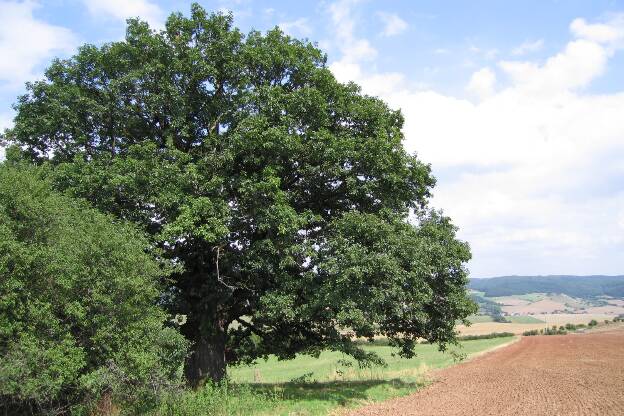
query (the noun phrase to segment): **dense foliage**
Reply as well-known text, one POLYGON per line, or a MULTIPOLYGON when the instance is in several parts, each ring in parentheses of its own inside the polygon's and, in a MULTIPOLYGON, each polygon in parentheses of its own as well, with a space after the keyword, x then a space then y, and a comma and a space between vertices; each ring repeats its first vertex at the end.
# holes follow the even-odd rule
POLYGON ((477 304, 478 308, 478 314, 491 316, 494 322, 510 322, 503 316, 503 312, 499 303, 493 301, 485 297, 479 295, 475 293, 471 293, 470 296, 471 300, 477 304))
POLYGON ((490 297, 518 295, 533 293, 550 293, 565 294, 572 297, 581 298, 592 298, 602 296, 624 297, 624 276, 580 276, 558 275, 556 276, 505 276, 470 280, 469 287, 475 290, 485 292, 485 296, 490 297))
POLYGON ((141 404, 175 383, 185 352, 185 341, 174 329, 163 326, 166 316, 155 304, 159 294, 158 281, 162 274, 161 266, 146 252, 147 242, 133 227, 118 222, 80 203, 52 191, 48 183, 38 178, 38 170, 0 165, 0 414, 57 413, 82 405, 86 408, 107 396, 119 403, 141 404))
POLYGON ((292 39, 276 29, 264 34, 252 32, 245 36, 232 26, 231 16, 207 14, 199 5, 193 5, 190 19, 176 13, 168 19, 165 31, 153 32, 145 23, 130 20, 125 40, 98 47, 85 44, 72 59, 53 61, 42 81, 32 83, 16 105, 15 126, 4 135, 5 141, 18 146, 31 161, 48 165, 56 188, 89 200, 96 208, 141 225, 167 257, 180 267, 163 297, 173 312, 188 317, 181 330, 195 344, 185 370, 193 385, 207 377, 222 378, 226 365, 272 354, 291 359, 298 352, 316 354, 326 348, 343 351, 363 361, 376 359, 352 343, 352 337, 389 336, 405 356, 412 354, 414 342, 421 337, 443 345, 454 340, 454 324, 476 310, 464 291, 467 280, 464 265, 470 257, 468 245, 457 240, 451 220, 430 210, 426 204, 435 181, 428 166, 402 148, 402 115, 378 99, 361 94, 357 85, 338 83, 326 66, 324 54, 310 43, 292 39))

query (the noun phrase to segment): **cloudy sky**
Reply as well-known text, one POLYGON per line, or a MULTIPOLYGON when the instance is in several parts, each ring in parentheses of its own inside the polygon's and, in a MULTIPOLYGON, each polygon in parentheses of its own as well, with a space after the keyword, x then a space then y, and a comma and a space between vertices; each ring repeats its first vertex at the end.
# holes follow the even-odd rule
MULTIPOLYGON (((405 113, 405 146, 431 165, 438 180, 433 205, 451 216, 460 229, 460 237, 470 242, 474 256, 469 266, 473 277, 513 274, 624 274, 624 1, 605 0, 467 1, 294 1, 199 1, 208 10, 231 10, 242 30, 265 29, 278 25, 293 36, 310 38, 328 53, 330 67, 339 79, 357 81, 366 93, 377 95, 405 113)), ((189 2, 145 0, 84 0, 0 1, 0 128, 11 126, 11 105, 27 80, 37 79, 53 56, 70 56, 79 44, 113 41, 123 37, 125 18, 139 15, 158 28, 171 11, 189 12, 189 2)))

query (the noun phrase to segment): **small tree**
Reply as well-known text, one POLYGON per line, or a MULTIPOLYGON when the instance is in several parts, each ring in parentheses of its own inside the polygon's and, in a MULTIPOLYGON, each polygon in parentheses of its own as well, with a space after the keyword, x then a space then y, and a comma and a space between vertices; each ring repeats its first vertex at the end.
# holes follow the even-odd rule
POLYGON ((98 47, 85 44, 73 59, 53 61, 44 80, 28 85, 28 93, 18 99, 15 126, 3 136, 34 162, 50 164, 56 187, 86 199, 101 210, 141 225, 168 258, 180 266, 163 298, 168 300, 172 311, 189 316, 182 330, 194 347, 185 369, 190 383, 196 385, 207 377, 218 380, 224 376, 226 365, 272 354, 291 359, 297 353, 318 354, 324 347, 342 351, 364 361, 376 358, 351 343, 352 338, 385 335, 409 357, 419 337, 444 345, 455 340, 455 322, 477 311, 466 295, 467 274, 463 264, 471 258, 468 245, 457 240, 450 220, 426 206, 434 180, 428 166, 403 149, 403 117, 380 100, 363 94, 356 85, 338 83, 326 65, 326 56, 312 44, 290 38, 277 29, 264 34, 253 32, 246 36, 232 26, 232 16, 207 13, 195 3, 190 19, 174 13, 162 32, 151 31, 146 23, 130 19, 125 40, 98 47))
POLYGON ((0 413, 17 414, 44 413, 92 403, 107 394, 115 400, 140 401, 176 382, 185 351, 185 340, 173 329, 164 327, 165 313, 154 304, 158 295, 158 281, 162 274, 161 268, 145 250, 148 242, 133 228, 69 198, 52 192, 48 183, 38 178, 38 170, 17 168, 2 164, 0 168, 0 413))

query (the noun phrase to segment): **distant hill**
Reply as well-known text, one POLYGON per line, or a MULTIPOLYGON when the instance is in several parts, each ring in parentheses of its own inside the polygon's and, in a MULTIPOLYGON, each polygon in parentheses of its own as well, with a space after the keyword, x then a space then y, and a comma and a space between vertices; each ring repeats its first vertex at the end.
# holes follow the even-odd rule
POLYGON ((485 292, 485 296, 489 297, 519 295, 531 293, 559 293, 578 298, 594 298, 600 296, 624 297, 624 275, 618 276, 605 276, 601 275, 589 276, 557 275, 551 276, 505 276, 489 278, 474 278, 470 280, 469 287, 474 290, 485 292))

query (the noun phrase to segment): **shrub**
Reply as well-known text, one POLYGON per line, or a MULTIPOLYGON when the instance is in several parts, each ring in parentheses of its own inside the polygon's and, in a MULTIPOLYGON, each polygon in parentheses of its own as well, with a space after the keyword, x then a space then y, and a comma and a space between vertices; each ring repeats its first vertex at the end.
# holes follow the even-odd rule
POLYGON ((479 335, 471 335, 459 336, 457 339, 461 341, 475 340, 484 339, 489 339, 514 336, 514 334, 509 332, 494 332, 494 333, 479 335))
POLYGON ((555 325, 550 328, 547 328, 543 330, 543 334, 546 335, 563 335, 567 334, 567 331, 564 329, 560 329, 555 325))
POLYGON ((598 323, 597 321, 592 319, 588 324, 588 326, 592 327, 597 325, 598 323))
POLYGON ((185 342, 175 329, 163 326, 167 315, 156 305, 159 279, 163 278, 163 269, 146 251, 148 243, 137 230, 89 208, 83 203, 53 192, 46 181, 39 178, 40 169, 0 165, 0 414, 59 414, 82 408, 86 411, 103 397, 137 406, 150 402, 161 391, 175 385, 185 350, 185 342))
POLYGON ((493 322, 504 323, 510 323, 510 321, 508 319, 501 315, 492 315, 493 322))
MULTIPOLYGON (((522 335, 525 336, 549 335, 567 335, 567 330, 561 325, 558 329, 556 325, 550 328, 540 329, 536 329, 524 331, 522 335)), ((567 324, 570 325, 572 324, 567 324)))

